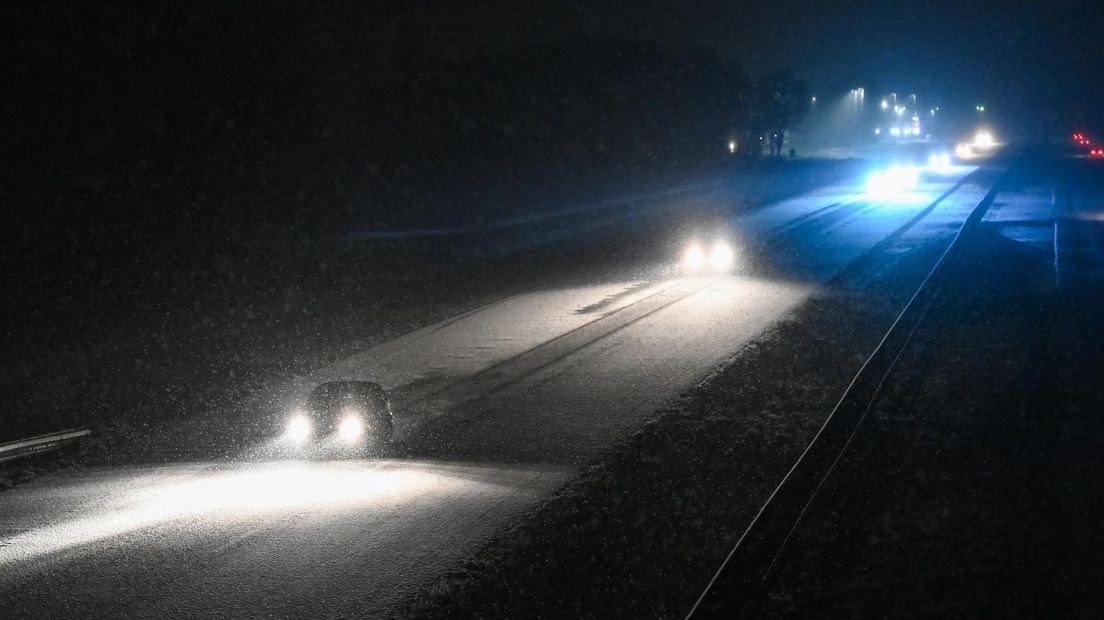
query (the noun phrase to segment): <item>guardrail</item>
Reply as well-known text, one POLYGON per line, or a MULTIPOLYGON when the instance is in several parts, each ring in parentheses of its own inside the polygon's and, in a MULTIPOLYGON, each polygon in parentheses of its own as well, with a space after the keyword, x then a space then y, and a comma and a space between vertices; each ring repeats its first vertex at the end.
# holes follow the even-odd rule
POLYGON ((3 462, 56 449, 92 434, 89 429, 69 429, 61 431, 36 436, 0 444, 0 462, 3 462))

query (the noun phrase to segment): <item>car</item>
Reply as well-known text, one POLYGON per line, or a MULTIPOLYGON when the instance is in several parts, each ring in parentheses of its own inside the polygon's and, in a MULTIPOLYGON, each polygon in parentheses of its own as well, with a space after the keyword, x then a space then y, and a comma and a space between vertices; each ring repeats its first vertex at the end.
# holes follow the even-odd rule
POLYGON ((735 254, 732 245, 726 240, 722 238, 715 238, 711 242, 695 239, 686 244, 679 262, 680 267, 683 273, 689 275, 712 274, 721 274, 730 272, 734 266, 735 254))
POLYGON ((392 409, 385 390, 377 383, 366 381, 334 381, 320 384, 313 389, 302 406, 293 411, 284 429, 284 437, 291 444, 299 447, 316 446, 324 452, 335 452, 346 454, 375 455, 385 450, 392 440, 394 429, 392 409))

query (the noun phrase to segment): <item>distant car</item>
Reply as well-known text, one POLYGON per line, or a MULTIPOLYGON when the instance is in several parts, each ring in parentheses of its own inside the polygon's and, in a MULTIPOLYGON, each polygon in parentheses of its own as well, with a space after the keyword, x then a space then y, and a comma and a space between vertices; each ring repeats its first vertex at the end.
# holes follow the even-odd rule
POLYGON ((1096 158, 1104 157, 1104 148, 1094 148, 1090 150, 1090 156, 1096 158))
POLYGON ((735 255, 732 245, 723 238, 718 238, 709 243, 698 240, 693 240, 686 245, 679 262, 682 272, 691 275, 711 273, 718 274, 727 273, 731 271, 734 265, 735 255))
POLYGON ((365 381, 339 381, 319 384, 309 395, 304 406, 293 412, 285 428, 284 437, 293 444, 303 446, 310 444, 342 453, 377 454, 389 444, 393 435, 393 417, 387 394, 379 384, 365 381))

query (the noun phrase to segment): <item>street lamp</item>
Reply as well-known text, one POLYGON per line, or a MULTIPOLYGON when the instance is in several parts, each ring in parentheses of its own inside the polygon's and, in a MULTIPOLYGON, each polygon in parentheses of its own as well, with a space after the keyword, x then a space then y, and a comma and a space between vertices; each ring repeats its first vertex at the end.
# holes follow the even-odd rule
POLYGON ((886 109, 888 108, 888 101, 884 99, 881 102, 881 109, 885 110, 886 109))

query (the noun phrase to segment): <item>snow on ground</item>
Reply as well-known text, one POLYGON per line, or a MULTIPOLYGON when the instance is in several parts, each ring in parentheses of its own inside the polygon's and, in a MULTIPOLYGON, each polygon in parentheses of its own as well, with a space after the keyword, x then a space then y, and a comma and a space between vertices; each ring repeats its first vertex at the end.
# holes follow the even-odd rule
MULTIPOLYGON (((143 562, 117 564, 112 581, 126 585, 115 600, 136 610, 205 609, 231 614, 279 589, 280 609, 293 613, 300 580, 336 599, 353 596, 362 615, 378 615, 392 608, 397 598, 377 592, 412 593, 429 584, 524 509, 540 501, 580 464, 596 457, 643 424, 665 402, 691 386, 796 307, 815 289, 888 236, 912 228, 918 213, 934 213, 928 205, 958 179, 941 179, 895 201, 845 201, 846 209, 825 220, 807 216, 836 203, 848 189, 827 190, 812 198, 770 208, 776 229, 803 217, 803 225, 782 230, 776 252, 762 250, 777 268, 769 277, 751 263, 737 275, 579 286, 526 292, 367 350, 324 369, 296 379, 261 397, 269 408, 285 407, 320 380, 359 378, 380 381, 398 393, 401 405, 421 400, 423 417, 405 431, 412 455, 438 459, 430 462, 316 464, 310 468, 343 477, 351 470, 454 468, 431 484, 433 493, 385 495, 378 507, 349 517, 344 503, 308 493, 283 522, 266 520, 270 505, 260 505, 258 531, 238 529, 227 539, 222 510, 198 510, 181 503, 179 514, 167 513, 158 528, 182 528, 186 535, 165 537, 143 529, 83 541, 78 534, 59 534, 61 548, 40 557, 53 579, 95 582, 101 564, 86 562, 77 550, 95 548, 106 557, 138 554, 164 566, 154 579, 131 582, 130 571, 145 579, 143 562), (535 466, 509 484, 469 484, 463 481, 511 477, 519 460, 535 466)), ((65 526, 100 510, 93 493, 78 507, 46 502, 32 522, 7 522, 4 543, 25 536, 43 540, 43 532, 71 532, 65 526)), ((202 487, 205 477, 247 481, 257 465, 244 464, 188 474, 202 487)), ((52 478, 10 492, 18 499, 30 494, 65 495, 63 478, 52 478)), ((927 233, 944 234, 954 215, 965 217, 972 195, 949 201, 941 226, 927 233)), ((128 486, 129 470, 103 471, 80 484, 128 486)), ((294 495, 321 482, 290 477, 285 492, 279 479, 257 488, 294 495)), ((333 490, 357 507, 367 481, 353 476, 348 485, 333 490)), ((170 487, 176 484, 172 466, 150 470, 170 487)), ((28 609, 49 608, 49 601, 23 601, 28 609)), ((335 606, 318 613, 339 616, 349 609, 335 606)))

